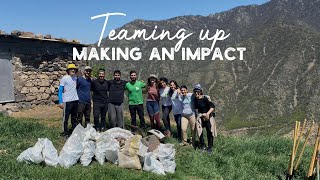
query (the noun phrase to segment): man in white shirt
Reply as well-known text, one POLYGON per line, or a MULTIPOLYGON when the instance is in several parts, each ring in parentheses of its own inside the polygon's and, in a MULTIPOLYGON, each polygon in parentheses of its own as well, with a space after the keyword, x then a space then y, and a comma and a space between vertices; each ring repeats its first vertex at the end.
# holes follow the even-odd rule
POLYGON ((78 100, 79 100, 76 87, 77 87, 77 79, 76 75, 77 69, 75 65, 76 64, 69 64, 68 67, 67 72, 68 74, 63 77, 60 81, 59 91, 58 95, 59 99, 59 107, 63 109, 63 119, 62 117, 63 123, 63 132, 61 135, 65 136, 65 137, 69 135, 68 126, 68 121, 70 114, 71 116, 72 131, 78 124, 77 120, 78 100))

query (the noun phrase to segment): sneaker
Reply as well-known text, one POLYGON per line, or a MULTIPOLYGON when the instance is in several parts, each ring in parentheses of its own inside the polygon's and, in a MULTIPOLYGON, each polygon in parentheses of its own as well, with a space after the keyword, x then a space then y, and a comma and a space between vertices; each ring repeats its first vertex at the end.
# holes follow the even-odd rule
POLYGON ((165 136, 167 137, 171 137, 171 132, 168 130, 167 129, 164 133, 165 136))
POLYGON ((65 137, 63 136, 68 136, 68 133, 62 132, 61 131, 60 136, 65 137))
POLYGON ((140 125, 141 130, 142 129, 146 129, 147 128, 146 125, 140 125))
POLYGON ((213 154, 212 153, 212 148, 210 146, 207 150, 209 155, 213 154))
POLYGON ((200 148, 201 152, 205 152, 207 149, 205 145, 202 145, 200 148))
POLYGON ((186 146, 190 145, 186 142, 182 142, 181 144, 180 142, 180 146, 186 146))

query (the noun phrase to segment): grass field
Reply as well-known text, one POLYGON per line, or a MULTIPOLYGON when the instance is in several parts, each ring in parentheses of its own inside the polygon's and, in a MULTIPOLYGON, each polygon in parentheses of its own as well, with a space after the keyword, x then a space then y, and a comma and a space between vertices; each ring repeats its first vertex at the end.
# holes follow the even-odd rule
MULTIPOLYGON (((159 176, 155 174, 143 171, 122 169, 112 164, 108 163, 101 165, 95 161, 87 167, 82 167, 80 163, 68 169, 60 167, 48 167, 42 164, 38 165, 32 164, 19 163, 15 160, 20 153, 37 142, 37 138, 46 137, 53 141, 54 146, 60 151, 65 141, 59 135, 61 128, 44 124, 43 121, 32 119, 22 119, 5 117, 0 115, 0 179, 228 179, 232 180, 237 179, 284 179, 289 160, 290 150, 292 146, 290 140, 281 137, 271 136, 255 136, 227 137, 219 136, 215 141, 213 154, 209 155, 201 152, 190 147, 180 147, 174 138, 169 139, 168 141, 175 144, 176 150, 176 158, 177 168, 175 173, 164 176, 159 176)), ((311 155, 311 148, 308 147, 296 176, 297 180, 305 177, 311 155)), ((51 120, 55 122, 60 120, 51 120)))

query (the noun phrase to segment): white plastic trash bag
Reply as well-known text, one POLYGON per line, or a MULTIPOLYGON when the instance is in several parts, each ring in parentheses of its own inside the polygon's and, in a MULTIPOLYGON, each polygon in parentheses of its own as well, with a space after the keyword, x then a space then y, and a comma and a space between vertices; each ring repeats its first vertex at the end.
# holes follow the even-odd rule
POLYGON ((95 150, 95 143, 92 141, 90 140, 83 143, 84 148, 82 156, 80 157, 80 161, 83 166, 87 166, 91 163, 93 156, 94 158, 95 150))
POLYGON ((150 152, 146 154, 145 154, 143 170, 147 171, 161 175, 165 175, 164 168, 164 167, 161 162, 157 160, 155 155, 151 152, 150 152))
POLYGON ((104 133, 108 135, 112 138, 115 139, 119 138, 127 140, 128 139, 134 135, 129 131, 118 127, 114 127, 116 128, 112 128, 104 132, 104 133))
POLYGON ((43 154, 44 162, 45 160, 46 165, 53 166, 57 166, 59 162, 58 155, 57 151, 50 140, 46 138, 45 137, 42 141, 43 145, 44 145, 42 153, 43 154))
POLYGON ((106 157, 107 141, 107 140, 111 138, 107 135, 103 133, 99 134, 97 134, 96 141, 95 155, 95 159, 102 165, 105 161, 106 157))
POLYGON ((84 130, 84 137, 83 141, 85 142, 89 140, 94 140, 97 134, 97 133, 93 126, 95 125, 92 124, 87 124, 87 126, 84 130))
POLYGON ((84 128, 79 124, 74 130, 72 134, 68 139, 60 152, 59 161, 60 165, 66 168, 68 168, 77 163, 77 162, 83 153, 83 147, 82 143, 84 138, 84 128))
POLYGON ((139 147, 138 154, 140 157, 144 157, 145 155, 148 151, 148 147, 146 146, 140 141, 139 147))
POLYGON ((20 162, 33 163, 37 163, 35 164, 41 163, 44 159, 44 158, 42 154, 43 146, 44 148, 43 142, 43 138, 39 138, 37 142, 34 146, 29 148, 24 151, 17 157, 17 161, 20 162))
POLYGON ((174 145, 172 144, 160 144, 158 148, 159 149, 158 156, 160 161, 164 167, 164 171, 166 172, 173 173, 175 172, 176 165, 175 160, 175 152, 174 145))
POLYGON ((118 162, 118 153, 120 149, 120 146, 118 141, 114 139, 110 138, 108 139, 107 140, 106 146, 106 150, 105 154, 107 155, 105 155, 107 160, 115 164, 119 163, 118 162))

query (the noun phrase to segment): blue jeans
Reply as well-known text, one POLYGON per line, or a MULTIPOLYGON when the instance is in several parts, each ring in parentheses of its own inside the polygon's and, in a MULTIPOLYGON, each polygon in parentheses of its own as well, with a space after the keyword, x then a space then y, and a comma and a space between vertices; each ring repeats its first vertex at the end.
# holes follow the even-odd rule
POLYGON ((156 101, 148 101, 146 102, 147 110, 147 111, 150 116, 154 116, 158 111, 159 113, 160 108, 159 103, 156 101))
POLYGON ((180 114, 175 114, 174 116, 177 126, 177 134, 179 142, 181 142, 182 138, 181 129, 181 119, 182 115, 180 114))

